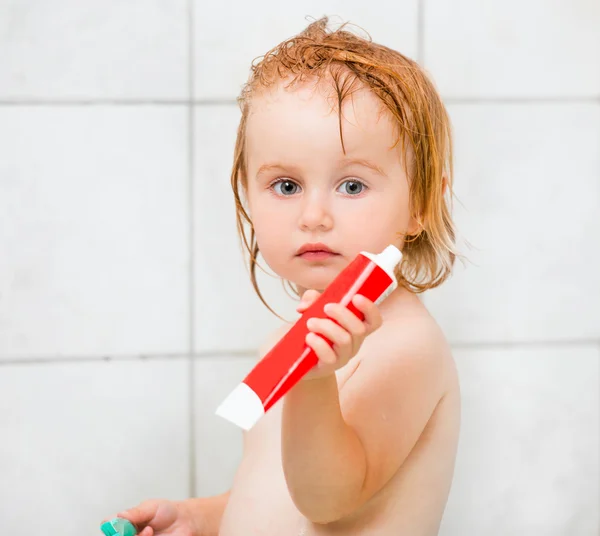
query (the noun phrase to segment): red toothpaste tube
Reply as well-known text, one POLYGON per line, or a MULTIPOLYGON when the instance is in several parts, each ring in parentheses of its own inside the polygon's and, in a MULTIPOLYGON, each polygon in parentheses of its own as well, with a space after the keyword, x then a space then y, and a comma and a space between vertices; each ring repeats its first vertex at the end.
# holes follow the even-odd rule
MULTIPOLYGON (((321 295, 302 315, 291 328, 257 364, 246 377, 228 396, 216 410, 216 414, 230 421, 243 429, 248 430, 319 361, 315 353, 305 342, 305 337, 309 331, 306 324, 310 317, 328 318, 324 311, 324 306, 328 303, 337 302, 345 306, 362 320, 364 316, 351 302, 354 295, 361 294, 377 304, 381 303, 398 285, 393 270, 402 258, 401 251, 391 244, 383 252, 376 254, 361 252, 332 282, 321 295)), ((331 346, 332 342, 320 334, 331 346)))

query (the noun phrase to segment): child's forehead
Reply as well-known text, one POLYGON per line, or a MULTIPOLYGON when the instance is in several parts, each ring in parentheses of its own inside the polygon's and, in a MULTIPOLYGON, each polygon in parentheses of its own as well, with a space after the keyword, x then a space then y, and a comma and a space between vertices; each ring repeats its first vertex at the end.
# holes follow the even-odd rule
POLYGON ((249 115, 246 127, 246 158, 251 169, 258 168, 266 162, 277 161, 291 162, 300 159, 304 162, 306 155, 311 155, 310 162, 335 162, 349 159, 374 162, 381 166, 390 168, 403 160, 402 152, 397 145, 398 137, 395 122, 389 113, 382 113, 383 104, 369 89, 359 88, 342 104, 341 125, 338 111, 339 107, 337 99, 332 99, 332 89, 318 88, 314 82, 297 86, 272 88, 251 104, 255 107, 253 115, 249 115))
POLYGON ((279 117, 284 118, 288 121, 291 119, 302 120, 308 112, 319 115, 325 120, 332 120, 339 121, 341 103, 341 119, 343 123, 347 123, 364 128, 374 127, 383 121, 387 125, 395 123, 389 111, 371 89, 359 83, 355 83, 345 95, 341 102, 339 94, 331 80, 327 78, 320 79, 314 78, 298 81, 283 80, 259 91, 254 94, 250 102, 248 117, 249 124, 262 120, 275 120, 279 117))

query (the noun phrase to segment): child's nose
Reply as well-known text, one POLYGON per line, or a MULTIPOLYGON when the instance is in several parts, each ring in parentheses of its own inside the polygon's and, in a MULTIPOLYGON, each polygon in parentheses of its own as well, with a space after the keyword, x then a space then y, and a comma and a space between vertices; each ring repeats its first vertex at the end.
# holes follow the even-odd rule
POLYGON ((326 201, 319 197, 315 196, 311 199, 307 199, 303 204, 299 222, 300 226, 303 230, 312 231, 319 229, 324 230, 331 228, 333 221, 331 213, 326 203, 326 201))

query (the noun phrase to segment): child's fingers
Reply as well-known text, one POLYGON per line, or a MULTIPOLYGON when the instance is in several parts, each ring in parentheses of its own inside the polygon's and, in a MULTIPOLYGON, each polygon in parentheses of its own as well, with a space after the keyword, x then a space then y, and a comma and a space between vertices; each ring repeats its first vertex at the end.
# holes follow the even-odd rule
POLYGON ((364 337, 367 333, 367 328, 364 322, 346 307, 338 303, 330 303, 325 306, 324 311, 328 316, 337 322, 350 334, 360 337, 364 337))
POLYGON ((322 334, 333 343, 335 347, 339 348, 352 342, 352 336, 346 329, 333 321, 334 320, 319 318, 312 318, 307 321, 307 326, 312 332, 322 334))
POLYGON ((303 295, 300 302, 299 307, 307 308, 309 306, 322 294, 318 291, 313 289, 308 289, 303 295))
POLYGON ((382 325, 382 319, 380 311, 374 302, 363 296, 358 294, 353 297, 352 302, 358 310, 362 312, 365 318, 364 321, 367 329, 367 333, 371 333, 377 329, 382 325))
POLYGON ((334 364, 336 361, 336 357, 335 353, 330 345, 321 337, 315 333, 309 332, 306 336, 305 340, 307 345, 311 347, 315 352, 320 361, 326 364, 334 364))
POLYGON ((157 504, 152 501, 145 501, 137 506, 119 513, 118 512, 117 517, 125 518, 136 525, 146 524, 152 520, 156 514, 157 504))
POLYGON ((299 304, 298 305, 296 310, 299 312, 303 312, 322 294, 318 291, 313 289, 308 289, 303 295, 299 304))
POLYGON ((110 521, 115 518, 119 518, 126 519, 136 526, 136 530, 138 530, 137 536, 154 536, 154 531, 150 526, 146 526, 143 530, 140 531, 139 526, 145 524, 152 519, 153 516, 151 516, 145 521, 138 521, 146 515, 142 515, 145 509, 138 507, 126 511, 120 512, 115 516, 103 519, 100 524, 103 524, 110 521))

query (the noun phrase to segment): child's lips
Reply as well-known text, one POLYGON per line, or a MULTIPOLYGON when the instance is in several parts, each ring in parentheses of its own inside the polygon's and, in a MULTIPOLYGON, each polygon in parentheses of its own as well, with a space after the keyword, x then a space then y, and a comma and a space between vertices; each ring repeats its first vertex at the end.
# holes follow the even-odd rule
POLYGON ((338 254, 328 251, 320 250, 318 251, 307 251, 299 255, 299 257, 308 260, 322 260, 337 256, 338 254))

